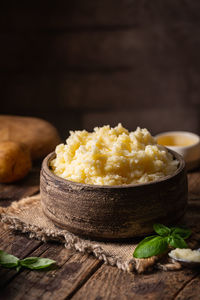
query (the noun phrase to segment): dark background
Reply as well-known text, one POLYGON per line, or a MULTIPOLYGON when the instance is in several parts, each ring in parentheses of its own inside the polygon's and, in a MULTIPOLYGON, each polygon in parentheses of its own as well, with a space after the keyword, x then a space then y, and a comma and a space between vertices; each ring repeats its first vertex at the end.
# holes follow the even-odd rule
POLYGON ((119 121, 130 130, 134 130, 136 126, 147 127, 153 134, 168 130, 186 130, 200 133, 200 0, 151 0, 82 0, 74 1, 8 1, 1 6, 0 13, 0 35, 1 39, 0 50, 0 88, 1 114, 12 114, 42 117, 51 122, 58 128, 63 138, 67 137, 69 129, 84 129, 91 130, 95 126, 100 126, 105 124, 116 125, 119 121))

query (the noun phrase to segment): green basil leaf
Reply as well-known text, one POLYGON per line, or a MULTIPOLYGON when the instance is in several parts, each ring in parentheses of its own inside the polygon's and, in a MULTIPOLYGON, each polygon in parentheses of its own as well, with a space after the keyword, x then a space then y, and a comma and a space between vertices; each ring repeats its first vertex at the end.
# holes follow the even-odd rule
POLYGON ((156 235, 151 235, 153 236, 149 236, 145 238, 141 241, 140 242, 136 248, 140 245, 142 245, 156 237, 158 236, 156 235))
POLYGON ((27 258, 26 258, 22 260, 20 260, 20 265, 27 268, 32 269, 41 269, 46 268, 56 263, 54 260, 46 258, 34 257, 29 257, 27 258))
POLYGON ((164 237, 159 236, 155 236, 153 237, 149 237, 140 242, 136 248, 133 254, 134 257, 137 258, 147 258, 152 256, 161 254, 162 253, 166 250, 168 246, 167 239, 164 237))
POLYGON ((149 241, 155 238, 156 237, 158 236, 156 235, 152 235, 154 236, 150 236, 143 239, 137 246, 134 251, 133 256, 133 257, 137 257, 134 255, 137 255, 138 249, 140 247, 142 247, 142 245, 147 243, 149 241))
POLYGON ((172 235, 167 238, 169 240, 167 240, 170 246, 174 247, 175 248, 186 248, 188 247, 186 243, 183 238, 178 235, 174 235, 176 234, 172 235))
POLYGON ((23 265, 29 265, 30 263, 30 265, 36 262, 37 262, 38 258, 39 257, 27 257, 27 258, 20 260, 20 264, 23 265))
POLYGON ((185 229, 183 228, 175 227, 173 228, 172 229, 172 235, 178 235, 184 239, 187 239, 191 234, 191 230, 185 228, 185 229))
POLYGON ((19 264, 16 268, 16 270, 18 273, 21 268, 21 266, 19 264))
POLYGON ((4 250, 0 250, 0 265, 2 265, 4 267, 10 268, 17 267, 19 262, 19 259, 16 257, 3 251, 4 250))
POLYGON ((153 227, 156 233, 160 235, 161 236, 168 236, 171 232, 170 228, 167 227, 161 224, 154 224, 153 227))
POLYGON ((142 244, 147 242, 147 241, 151 240, 156 237, 158 236, 156 235, 151 235, 153 236, 149 236, 143 239, 139 244, 141 244, 142 246, 142 244))

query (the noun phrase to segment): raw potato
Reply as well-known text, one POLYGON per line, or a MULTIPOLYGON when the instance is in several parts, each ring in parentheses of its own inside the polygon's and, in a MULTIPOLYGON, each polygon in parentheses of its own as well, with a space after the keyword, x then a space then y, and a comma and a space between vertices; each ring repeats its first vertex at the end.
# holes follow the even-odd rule
POLYGON ((25 177, 31 168, 32 165, 31 160, 30 152, 27 146, 21 143, 10 141, 0 142, 0 182, 3 183, 8 183, 16 181, 25 177))
POLYGON ((55 148, 61 141, 56 128, 46 121, 38 118, 26 117, 14 116, 4 115, 0 115, 0 142, 9 140, 11 141, 20 142, 26 144, 30 150, 32 159, 34 160, 38 159, 42 159, 48 154, 55 149, 55 148))

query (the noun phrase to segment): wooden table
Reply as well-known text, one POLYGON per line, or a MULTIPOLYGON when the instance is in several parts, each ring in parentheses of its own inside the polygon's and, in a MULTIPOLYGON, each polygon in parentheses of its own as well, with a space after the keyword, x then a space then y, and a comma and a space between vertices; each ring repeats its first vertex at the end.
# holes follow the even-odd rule
MULTIPOLYGON (((108 299, 134 299, 138 300, 143 299, 188 299, 200 299, 200 270, 193 270, 185 269, 167 272, 156 270, 148 274, 138 275, 125 273, 115 267, 109 266, 89 255, 83 255, 77 252, 66 249, 61 245, 57 243, 44 243, 33 239, 29 239, 26 235, 6 229, 0 228, 0 248, 21 258, 29 256, 43 256, 56 260, 59 267, 50 271, 38 271, 20 270, 18 273, 14 270, 0 268, 0 299, 6 300, 13 299, 46 299, 50 300, 71 299, 93 299, 97 300, 108 299)), ((25 196, 33 195, 39 191, 39 173, 40 165, 34 167, 30 175, 20 183, 11 185, 0 185, 0 205, 7 206, 13 201, 25 196)), ((194 210, 195 215, 199 210, 199 221, 200 219, 200 171, 196 171, 188 175, 189 180, 190 202, 194 210)))

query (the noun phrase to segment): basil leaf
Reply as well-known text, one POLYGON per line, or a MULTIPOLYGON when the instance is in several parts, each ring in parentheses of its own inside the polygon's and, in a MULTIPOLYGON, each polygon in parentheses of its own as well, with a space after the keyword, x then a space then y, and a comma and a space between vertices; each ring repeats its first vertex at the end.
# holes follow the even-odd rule
POLYGON ((172 229, 172 235, 178 235, 184 239, 187 239, 191 234, 191 230, 177 227, 173 228, 172 229))
POLYGON ((17 267, 19 262, 19 259, 16 257, 7 253, 2 250, 0 250, 0 265, 2 265, 4 267, 10 268, 17 267))
POLYGON ((154 236, 150 236, 143 239, 137 246, 134 251, 133 256, 133 257, 137 257, 134 255, 137 255, 138 249, 140 247, 142 247, 142 245, 147 243, 149 241, 155 238, 156 237, 158 236, 156 235, 152 235, 154 236))
POLYGON ((187 248, 187 245, 183 238, 178 235, 174 235, 176 234, 172 235, 167 238, 169 240, 167 240, 170 246, 171 246, 175 248, 187 248))
POLYGON ((30 265, 36 262, 37 262, 38 258, 39 257, 27 257, 27 258, 20 260, 20 264, 23 265, 29 265, 30 263, 30 265))
POLYGON ((16 270, 18 273, 21 268, 21 266, 19 264, 16 268, 16 270))
POLYGON ((145 243, 150 240, 151 240, 156 237, 158 236, 156 235, 151 235, 153 236, 149 236, 143 239, 139 244, 141 244, 145 243))
POLYGON ((50 266, 55 263, 57 263, 54 260, 46 258, 33 257, 29 257, 27 258, 26 258, 22 260, 20 260, 20 265, 27 268, 32 269, 41 269, 46 268, 50 266))
POLYGON ((134 257, 137 258, 146 258, 163 253, 167 248, 168 246, 167 239, 164 237, 159 236, 155 236, 153 237, 149 237, 140 242, 136 248, 133 254, 134 257))
POLYGON ((171 232, 170 228, 167 227, 161 224, 154 224, 153 227, 156 233, 160 235, 161 236, 168 236, 171 232))

